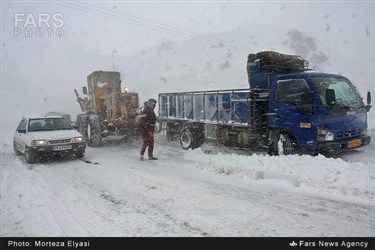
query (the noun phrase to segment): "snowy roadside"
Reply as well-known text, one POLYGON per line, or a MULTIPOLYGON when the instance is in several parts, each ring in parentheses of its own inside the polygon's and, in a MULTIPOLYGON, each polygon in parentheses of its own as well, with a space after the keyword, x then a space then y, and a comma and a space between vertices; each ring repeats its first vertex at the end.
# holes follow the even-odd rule
MULTIPOLYGON (((209 145, 204 145, 202 149, 188 150, 183 156, 185 160, 189 160, 194 162, 193 166, 199 170, 222 175, 234 175, 257 183, 257 185, 272 187, 278 189, 286 189, 290 192, 305 193, 316 196, 371 205, 375 205, 375 157, 373 153, 375 150, 374 142, 366 147, 333 158, 320 155, 314 157, 306 155, 298 156, 269 156, 263 153, 255 153, 250 156, 248 152, 241 151, 235 152, 226 148, 221 150, 209 145)), ((375 139, 375 130, 372 130, 368 133, 375 139)), ((174 146, 178 147, 178 142, 170 142, 169 144, 175 143, 174 146)), ((158 139, 165 144, 163 137, 158 139)))
POLYGON ((156 135, 155 155, 159 157, 159 161, 138 161, 139 143, 107 145, 97 148, 89 147, 83 161, 75 159, 65 159, 27 164, 22 157, 14 155, 9 139, 4 141, 1 156, 1 236, 276 236, 371 236, 374 232, 375 219, 373 215, 375 201, 373 145, 344 156, 347 159, 304 156, 269 156, 261 153, 251 155, 247 152, 213 148, 206 153, 210 145, 205 145, 203 149, 182 150, 176 141, 166 142, 162 135, 156 135))

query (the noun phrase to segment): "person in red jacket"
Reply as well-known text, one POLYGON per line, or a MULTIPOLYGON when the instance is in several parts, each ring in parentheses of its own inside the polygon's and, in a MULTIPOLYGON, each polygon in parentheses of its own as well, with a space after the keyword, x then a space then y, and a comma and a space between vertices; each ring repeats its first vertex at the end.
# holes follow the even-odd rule
POLYGON ((140 134, 142 138, 143 142, 140 152, 140 160, 143 161, 144 159, 144 154, 146 150, 147 147, 148 149, 148 159, 151 160, 157 160, 159 159, 153 156, 154 142, 154 133, 156 121, 156 116, 154 111, 156 104, 156 100, 154 99, 149 99, 144 107, 142 114, 140 118, 139 129, 140 134))

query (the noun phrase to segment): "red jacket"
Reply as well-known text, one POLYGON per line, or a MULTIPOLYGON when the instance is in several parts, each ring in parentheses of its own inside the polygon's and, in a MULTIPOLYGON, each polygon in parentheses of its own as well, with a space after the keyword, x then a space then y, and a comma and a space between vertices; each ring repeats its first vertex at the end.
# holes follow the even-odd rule
POLYGON ((155 128, 156 120, 156 116, 154 112, 154 109, 151 109, 146 106, 144 109, 143 113, 141 116, 139 125, 139 129, 141 134, 151 132, 153 132, 155 128))

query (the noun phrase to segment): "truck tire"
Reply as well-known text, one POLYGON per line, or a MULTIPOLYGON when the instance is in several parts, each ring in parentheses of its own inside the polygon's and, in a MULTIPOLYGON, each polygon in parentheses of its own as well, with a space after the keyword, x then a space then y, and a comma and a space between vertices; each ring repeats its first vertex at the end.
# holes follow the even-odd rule
POLYGON ((201 146, 203 142, 203 136, 201 131, 199 130, 201 129, 194 128, 190 128, 187 127, 183 128, 180 134, 180 143, 182 148, 186 150, 191 149, 189 148, 193 149, 197 148, 201 146))
POLYGON ((75 125, 78 127, 78 131, 84 136, 88 146, 90 146, 97 147, 101 145, 102 140, 100 127, 100 123, 99 116, 95 115, 79 114, 76 119, 75 125))
POLYGON ((273 156, 277 156, 278 154, 278 146, 279 136, 279 131, 277 130, 271 130, 269 131, 268 146, 268 155, 273 156))
POLYGON ((292 139, 290 135, 286 134, 280 134, 278 142, 278 154, 281 155, 291 155, 296 153, 296 146, 292 139))
POLYGON ((100 121, 98 116, 94 115, 90 115, 88 121, 89 119, 87 131, 88 131, 88 140, 87 142, 88 146, 97 147, 101 145, 102 141, 100 126, 100 121))
POLYGON ((88 134, 87 130, 88 126, 88 118, 87 120, 88 115, 84 114, 78 114, 76 118, 75 125, 79 128, 77 129, 85 138, 87 142, 88 140, 88 134))

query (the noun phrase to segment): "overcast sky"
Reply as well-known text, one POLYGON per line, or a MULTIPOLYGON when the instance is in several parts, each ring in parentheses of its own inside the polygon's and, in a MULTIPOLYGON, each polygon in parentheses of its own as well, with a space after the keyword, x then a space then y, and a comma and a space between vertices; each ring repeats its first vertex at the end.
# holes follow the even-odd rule
MULTIPOLYGON (((79 89, 86 84, 86 76, 96 70, 113 70, 113 66, 122 73, 124 80, 144 98, 150 95, 152 89, 154 95, 172 85, 166 85, 161 89, 148 83, 154 79, 164 81, 177 74, 196 81, 197 69, 203 69, 202 65, 193 61, 202 61, 202 50, 192 51, 190 40, 213 48, 223 43, 227 54, 231 52, 230 70, 226 70, 225 82, 238 82, 238 86, 233 83, 233 88, 246 86, 245 64, 247 55, 263 50, 277 50, 284 53, 297 53, 307 58, 315 68, 328 68, 331 73, 343 73, 358 85, 363 96, 369 90, 374 91, 374 49, 375 1, 301 1, 297 2, 283 1, 207 1, 203 2, 199 1, 145 1, 141 2, 113 1, 94 2, 1 1, 2 44, 1 59, 2 74, 1 79, 2 120, 17 123, 23 113, 33 111, 43 112, 60 109, 75 114, 79 112, 79 107, 75 100, 73 88, 79 89), (160 53, 147 63, 135 64, 136 58, 149 56, 149 49, 161 45, 170 45, 179 56, 163 58, 176 64, 190 66, 189 71, 177 70, 167 65, 161 76, 152 70, 159 64, 164 63, 160 53)), ((209 52, 211 59, 203 62, 210 65, 218 53, 209 52)), ((205 71, 205 79, 212 78, 217 73, 205 71)), ((216 80, 217 89, 225 85, 216 80)), ((191 84, 187 82, 181 83, 181 87, 191 84)), ((178 81, 174 86, 179 89, 178 81)), ((205 85, 203 80, 198 84, 205 85)))

